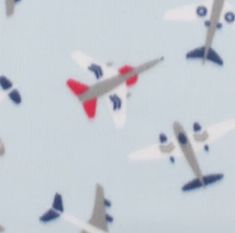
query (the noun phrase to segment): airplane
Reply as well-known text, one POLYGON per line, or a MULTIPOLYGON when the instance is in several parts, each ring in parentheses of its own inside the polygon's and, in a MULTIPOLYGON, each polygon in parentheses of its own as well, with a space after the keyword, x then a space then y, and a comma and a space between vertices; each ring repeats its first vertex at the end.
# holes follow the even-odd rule
POLYGON ((232 25, 234 29, 235 18, 235 14, 234 9, 231 4, 224 0, 204 0, 200 3, 196 3, 184 6, 167 11, 164 15, 164 19, 170 21, 177 21, 194 22, 198 20, 204 21, 204 24, 207 29, 207 33, 205 43, 203 47, 197 48, 187 53, 186 57, 189 59, 193 59, 198 58, 203 60, 203 64, 208 60, 218 65, 222 66, 224 63, 223 59, 220 56, 212 47, 215 35, 217 30, 221 30, 225 24, 232 25))
POLYGON ((19 105, 22 101, 21 95, 20 94, 17 88, 13 85, 12 81, 9 80, 6 76, 2 75, 1 77, 0 75, 0 85, 1 89, 0 94, 0 103, 4 101, 5 99, 9 98, 14 104, 19 105))
POLYGON ((108 231, 108 223, 112 223, 114 218, 110 215, 106 213, 106 208, 108 208, 112 206, 111 202, 107 199, 105 199, 103 187, 99 184, 97 184, 96 188, 95 203, 92 215, 88 223, 85 222, 69 214, 65 213, 64 212, 62 197, 61 195, 57 193, 54 198, 54 200, 51 208, 45 213, 40 217, 40 221, 44 223, 47 223, 60 217, 64 219, 67 222, 82 230, 82 233, 107 233, 108 231))
POLYGON ((21 1, 22 0, 5 0, 6 10, 6 14, 8 17, 13 15, 14 14, 15 6, 17 3, 21 1))
POLYGON ((184 156, 189 164, 197 178, 183 187, 183 191, 189 191, 200 187, 204 187, 210 184, 220 180, 223 178, 223 174, 218 174, 203 176, 197 160, 195 154, 200 152, 203 150, 209 152, 210 148, 209 146, 226 135, 233 130, 235 130, 235 119, 231 119, 220 123, 209 126, 207 129, 203 129, 200 123, 196 122, 193 125, 193 133, 187 133, 179 122, 175 122, 173 125, 174 136, 170 141, 164 132, 159 135, 159 143, 153 145, 141 150, 134 152, 129 155, 129 160, 134 161, 149 161, 154 160, 169 159, 171 163, 175 164, 175 157, 179 158, 184 156))
POLYGON ((75 96, 79 99, 82 104, 86 114, 89 119, 94 119, 96 115, 96 110, 97 98, 105 96, 109 106, 110 111, 112 114, 115 125, 117 128, 121 128, 124 126, 126 119, 126 100, 129 96, 128 92, 128 88, 133 87, 136 83, 138 79, 138 75, 148 70, 156 65, 162 61, 163 57, 156 59, 150 61, 142 64, 134 68, 128 65, 123 66, 119 70, 115 69, 109 65, 96 62, 94 59, 89 57, 83 53, 79 51, 72 53, 72 58, 84 69, 88 70, 94 74, 97 81, 96 83, 90 86, 87 85, 75 80, 72 78, 67 81, 67 85, 72 91, 75 96))

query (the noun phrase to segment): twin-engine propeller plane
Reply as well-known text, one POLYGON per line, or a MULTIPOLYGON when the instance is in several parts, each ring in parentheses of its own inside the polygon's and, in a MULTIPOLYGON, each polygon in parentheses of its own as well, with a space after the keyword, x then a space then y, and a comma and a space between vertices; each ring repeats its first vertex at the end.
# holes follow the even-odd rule
POLYGON ((61 195, 60 194, 56 194, 54 198, 54 201, 51 208, 44 214, 40 217, 40 221, 44 222, 42 223, 47 223, 60 217, 64 219, 67 222, 82 230, 82 233, 107 233, 108 231, 108 223, 112 223, 113 221, 113 217, 106 213, 106 208, 111 207, 111 203, 109 200, 105 199, 103 187, 101 185, 97 185, 96 190, 95 204, 94 206, 93 213, 88 223, 74 217, 74 216, 64 213, 64 209, 61 195))
POLYGON ((8 16, 12 16, 14 14, 15 6, 17 3, 21 1, 22 0, 5 0, 6 10, 6 15, 8 16))
POLYGON ((85 111, 89 119, 93 119, 96 114, 96 109, 97 99, 103 96, 105 96, 107 100, 109 107, 113 117, 114 122, 117 128, 123 127, 126 121, 126 101, 128 97, 128 88, 129 88, 135 85, 138 79, 138 75, 148 70, 156 65, 162 61, 163 57, 149 61, 140 65, 136 67, 132 67, 128 65, 126 65, 117 70, 110 66, 104 64, 98 63, 93 59, 79 51, 74 53, 73 53, 72 57, 81 67, 91 72, 95 75, 97 82, 93 86, 89 86, 73 79, 69 79, 67 82, 67 85, 78 98, 82 104, 85 111))
POLYGON ((207 29, 207 34, 204 46, 191 51, 185 56, 190 59, 193 58, 198 58, 203 59, 203 64, 207 59, 219 65, 223 65, 224 64, 223 60, 217 52, 212 48, 212 44, 217 30, 221 30, 225 24, 231 25, 234 30, 235 16, 234 9, 231 4, 224 0, 205 0, 200 3, 197 3, 184 6, 171 10, 167 11, 164 16, 165 20, 175 21, 179 21, 194 22, 198 20, 204 21, 205 26, 207 29))
POLYGON ((187 191, 195 189, 200 187, 204 187, 220 180, 223 178, 223 174, 216 174, 203 176, 203 174, 200 167, 195 154, 203 150, 208 152, 210 147, 209 146, 224 136, 231 131, 235 129, 235 119, 227 121, 210 126, 207 129, 203 130, 202 126, 198 122, 194 123, 193 128, 193 133, 187 133, 179 122, 175 122, 173 125, 174 137, 169 142, 167 137, 165 133, 160 134, 159 139, 159 143, 136 152, 130 154, 129 157, 130 160, 140 161, 159 160, 167 158, 173 163, 175 162, 175 157, 179 157, 184 156, 186 159, 196 177, 197 178, 182 187, 183 191, 187 191))

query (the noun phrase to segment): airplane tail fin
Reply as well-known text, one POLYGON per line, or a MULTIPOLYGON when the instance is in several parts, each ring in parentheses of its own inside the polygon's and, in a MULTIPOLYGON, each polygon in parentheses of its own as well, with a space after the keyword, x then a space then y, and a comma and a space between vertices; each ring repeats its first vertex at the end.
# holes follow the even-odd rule
MULTIPOLYGON (((69 79, 67 82, 67 84, 71 91, 77 96, 79 96, 83 94, 89 90, 89 86, 80 82, 76 81, 72 79, 69 79)), ((89 118, 91 119, 95 117, 96 113, 97 98, 93 99, 83 102, 83 106, 84 110, 89 118)))
POLYGON ((202 184, 198 178, 197 180, 197 178, 189 182, 182 187, 182 190, 185 192, 191 191, 196 189, 210 185, 219 181, 223 179, 224 175, 222 174, 210 174, 212 175, 207 175, 203 177, 203 179, 204 183, 202 184))
POLYGON ((57 193, 54 198, 54 200, 51 208, 44 213, 40 218, 41 221, 45 223, 49 222, 58 218, 63 212, 64 211, 62 197, 61 195, 57 193))
POLYGON ((205 47, 199 47, 201 48, 197 48, 193 50, 188 53, 187 53, 186 57, 189 59, 193 59, 197 58, 206 59, 211 61, 217 64, 222 66, 223 65, 223 61, 219 54, 214 50, 211 47, 209 50, 207 55, 205 55, 206 50, 205 47))
POLYGON ((79 96, 85 93, 89 88, 89 86, 87 86, 87 85, 72 79, 69 79, 67 82, 67 84, 71 91, 77 96, 79 96))

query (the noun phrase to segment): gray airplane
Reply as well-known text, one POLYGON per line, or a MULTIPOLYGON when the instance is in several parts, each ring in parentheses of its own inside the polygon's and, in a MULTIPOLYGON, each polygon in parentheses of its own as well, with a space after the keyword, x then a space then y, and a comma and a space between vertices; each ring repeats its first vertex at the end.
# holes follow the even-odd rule
POLYGON ((182 125, 178 121, 173 124, 174 137, 168 138, 164 132, 159 135, 159 142, 149 146, 143 149, 138 150, 129 154, 129 160, 134 161, 158 161, 168 159, 173 164, 175 164, 175 160, 182 157, 186 158, 186 159, 196 178, 182 187, 183 191, 188 191, 203 187, 216 182, 223 178, 223 174, 216 174, 208 175, 204 176, 201 169, 197 159, 196 155, 202 151, 209 152, 210 146, 223 137, 235 129, 235 118, 225 121, 211 125, 206 128, 203 128, 200 123, 194 121, 193 125, 192 132, 186 132, 182 125))
MULTIPOLYGON (((120 89, 119 87, 124 86, 131 81, 137 79, 138 75, 146 71, 163 61, 163 57, 155 59, 140 65, 134 68, 129 69, 124 72, 111 72, 109 76, 97 82, 92 86, 88 86, 84 84, 73 79, 69 79, 67 82, 68 86, 81 102, 88 117, 90 118, 94 118, 96 113, 96 106, 97 98, 104 96, 107 96, 112 104, 112 111, 116 113, 117 111, 120 115, 116 115, 117 119, 116 122, 122 122, 126 113, 124 108, 127 96, 126 89, 120 89), (112 92, 115 91, 115 94, 112 92)), ((99 70, 99 74, 103 72, 102 66, 98 66, 95 70, 96 74, 99 70)), ((81 54, 79 54, 81 62, 87 63, 87 58, 85 59, 83 55, 81 60, 81 54)), ((91 64, 89 69, 93 69, 93 67, 98 65, 91 64)))
POLYGON ((186 57, 190 59, 193 58, 198 58, 203 59, 203 64, 207 59, 219 65, 223 65, 224 64, 223 60, 217 52, 213 48, 212 50, 212 45, 214 40, 216 31, 222 29, 224 25, 224 22, 233 26, 234 28, 235 19, 235 15, 233 7, 225 0, 205 0, 200 3, 188 5, 171 10, 166 13, 164 17, 166 20, 181 21, 186 21, 191 22, 196 21, 199 19, 203 20, 205 25, 207 29, 207 33, 205 42, 204 46, 193 50, 187 53, 186 57))
POLYGON ((191 168, 196 177, 197 178, 193 180, 188 183, 184 186, 182 187, 183 191, 189 191, 198 188, 202 186, 205 187, 205 186, 218 181, 222 179, 223 178, 223 174, 216 174, 204 176, 200 167, 197 159, 191 141, 190 143, 190 139, 187 134, 183 127, 179 122, 174 122, 173 127, 174 133, 179 146, 183 154, 191 168))
POLYGON ((107 233, 108 231, 108 224, 113 222, 113 218, 111 215, 107 214, 107 208, 111 208, 111 202, 107 199, 105 198, 104 191, 103 187, 99 184, 97 184, 96 189, 95 199, 95 203, 92 215, 90 219, 87 223, 71 215, 64 212, 62 197, 60 194, 56 194, 51 208, 47 211, 40 217, 40 221, 44 223, 47 223, 52 221, 60 217, 61 218, 65 220, 67 222, 82 230, 82 233, 107 233))
POLYGON ((15 5, 22 0, 5 0, 6 8, 6 12, 7 16, 12 16, 14 13, 15 5))

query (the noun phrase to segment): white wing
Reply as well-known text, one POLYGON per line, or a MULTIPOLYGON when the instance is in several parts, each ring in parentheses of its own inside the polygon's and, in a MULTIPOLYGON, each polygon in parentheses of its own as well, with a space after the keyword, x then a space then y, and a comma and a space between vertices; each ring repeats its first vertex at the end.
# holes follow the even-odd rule
POLYGON ((182 152, 179 147, 175 140, 172 140, 174 147, 173 151, 169 153, 165 153, 160 149, 160 145, 158 144, 153 145, 141 150, 135 152, 130 154, 129 156, 129 160, 142 161, 149 161, 154 160, 169 159, 170 156, 178 157, 182 156, 182 152))
POLYGON ((163 20, 174 21, 180 21, 191 22, 196 21, 201 18, 197 16, 197 8, 200 6, 205 6, 207 9, 207 19, 211 12, 212 2, 212 0, 207 0, 209 1, 204 1, 200 3, 197 3, 183 6, 173 9, 170 10, 165 13, 163 18, 165 19, 163 20))
POLYGON ((84 221, 74 217, 65 213, 62 216, 64 219, 78 228, 89 233, 107 233, 107 231, 100 229, 96 227, 91 224, 84 222, 84 221))
MULTIPOLYGON (((127 108, 126 104, 127 94, 127 88, 125 84, 121 85, 117 88, 109 93, 106 97, 109 110, 113 118, 113 120, 117 128, 122 128, 124 125, 126 121, 126 116, 127 108)), ((114 68, 98 62, 93 59, 80 51, 77 51, 72 54, 72 58, 84 69, 92 72, 95 76, 97 80, 100 80, 110 78, 120 73, 119 72, 119 71, 115 69, 114 68)))
POLYGON ((124 84, 120 86, 106 96, 109 109, 110 112, 113 118, 114 123, 117 128, 122 128, 124 125, 126 121, 127 105, 126 107, 127 99, 127 88, 125 84, 124 84))
POLYGON ((94 59, 88 56, 82 52, 80 51, 74 51, 76 52, 72 53, 72 58, 76 61, 79 66, 88 71, 92 72, 95 76, 97 80, 109 78, 118 74, 119 73, 118 70, 114 69, 114 68, 109 66, 105 64, 100 63, 94 59))
POLYGON ((222 138, 226 135, 233 130, 235 130, 235 119, 232 119, 227 121, 213 125, 207 128, 206 130, 208 134, 208 138, 204 143, 196 142, 193 138, 193 136, 191 136, 191 141, 193 145, 195 152, 199 152, 202 150, 203 150, 205 144, 206 144, 210 145, 214 143, 218 140, 222 138))

